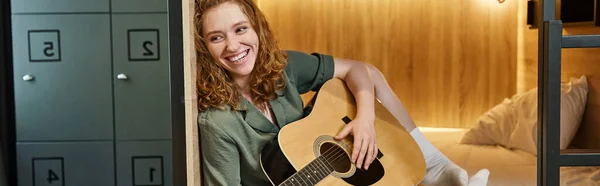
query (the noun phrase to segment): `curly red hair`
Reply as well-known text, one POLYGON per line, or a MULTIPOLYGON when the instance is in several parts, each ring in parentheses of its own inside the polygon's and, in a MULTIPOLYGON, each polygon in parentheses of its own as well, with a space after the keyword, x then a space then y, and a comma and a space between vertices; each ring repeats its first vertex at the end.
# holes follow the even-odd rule
POLYGON ((279 47, 266 19, 263 14, 252 0, 196 0, 195 21, 195 43, 197 59, 196 61, 197 69, 197 78, 198 108, 200 112, 207 110, 212 107, 223 109, 225 105, 229 105, 235 109, 239 108, 241 95, 237 86, 228 75, 227 70, 218 65, 218 61, 211 56, 202 36, 204 12, 221 4, 227 2, 232 2, 237 4, 250 21, 252 28, 256 31, 260 43, 254 68, 250 75, 250 93, 259 109, 265 109, 264 104, 269 100, 277 97, 276 91, 285 87, 285 83, 283 73, 284 69, 287 64, 287 56, 279 47))

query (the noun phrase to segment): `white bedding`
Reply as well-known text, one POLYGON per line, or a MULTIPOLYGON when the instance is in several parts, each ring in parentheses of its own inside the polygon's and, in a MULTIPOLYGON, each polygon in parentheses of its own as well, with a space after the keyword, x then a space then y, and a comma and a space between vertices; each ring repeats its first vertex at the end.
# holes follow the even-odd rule
MULTIPOLYGON (((471 175, 475 174, 479 169, 484 168, 489 169, 491 173, 489 179, 488 186, 517 186, 521 185, 528 186, 533 186, 537 185, 537 157, 524 151, 508 149, 500 146, 487 146, 479 145, 459 144, 461 138, 467 129, 430 128, 424 127, 418 127, 430 141, 435 146, 443 153, 454 162, 465 169, 471 175)), ((600 167, 562 167, 561 172, 560 185, 577 186, 600 185, 600 167)))

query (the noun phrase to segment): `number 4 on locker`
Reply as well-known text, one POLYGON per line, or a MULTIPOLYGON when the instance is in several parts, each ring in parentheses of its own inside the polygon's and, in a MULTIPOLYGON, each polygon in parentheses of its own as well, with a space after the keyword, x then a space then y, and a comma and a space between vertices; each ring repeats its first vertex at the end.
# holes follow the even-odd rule
POLYGON ((33 172, 33 186, 65 186, 64 173, 64 161, 62 157, 52 157, 48 158, 32 158, 33 172))
POLYGON ((157 29, 128 29, 128 55, 129 61, 156 61, 160 60, 160 53, 159 30, 157 29))
POLYGON ((52 182, 60 181, 61 180, 59 176, 53 171, 55 170, 49 169, 48 170, 48 176, 47 180, 49 184, 52 184, 52 182))

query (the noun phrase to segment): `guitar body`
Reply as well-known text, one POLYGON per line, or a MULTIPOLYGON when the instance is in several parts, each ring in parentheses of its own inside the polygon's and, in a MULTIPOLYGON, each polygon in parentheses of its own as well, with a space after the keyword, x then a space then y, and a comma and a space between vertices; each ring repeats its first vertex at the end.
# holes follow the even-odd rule
POLYGON ((311 114, 302 119, 284 126, 280 131, 275 140, 264 148, 261 155, 261 165, 265 173, 274 185, 292 185, 296 184, 309 185, 367 185, 392 185, 396 186, 409 185, 418 185, 425 175, 425 163, 423 155, 413 138, 388 110, 379 102, 375 100, 375 126, 378 143, 379 153, 368 170, 358 169, 354 164, 350 163, 353 145, 353 139, 351 135, 339 142, 333 139, 356 115, 356 106, 354 97, 343 81, 339 79, 333 79, 326 82, 319 91, 311 114))

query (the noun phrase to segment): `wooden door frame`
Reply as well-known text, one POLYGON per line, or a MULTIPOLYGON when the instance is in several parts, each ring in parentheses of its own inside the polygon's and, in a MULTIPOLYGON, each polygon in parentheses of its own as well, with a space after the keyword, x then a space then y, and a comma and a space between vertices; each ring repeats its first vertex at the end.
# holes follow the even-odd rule
POLYGON ((196 79, 196 68, 195 63, 196 59, 194 39, 194 22, 195 0, 182 0, 182 26, 183 44, 184 92, 185 96, 184 100, 185 104, 185 121, 186 161, 187 167, 186 176, 188 186, 201 186, 201 167, 199 159, 200 153, 198 138, 197 115, 197 108, 196 79))

